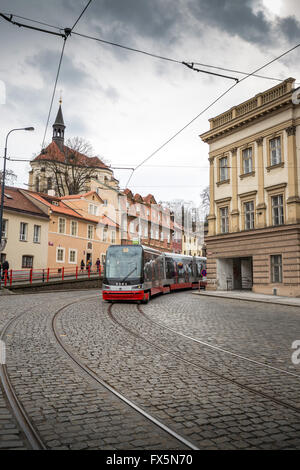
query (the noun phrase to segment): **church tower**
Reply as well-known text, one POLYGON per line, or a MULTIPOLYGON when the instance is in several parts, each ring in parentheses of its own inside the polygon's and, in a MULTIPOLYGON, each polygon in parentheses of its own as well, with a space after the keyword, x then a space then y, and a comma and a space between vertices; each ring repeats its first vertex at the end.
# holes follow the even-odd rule
POLYGON ((61 151, 63 152, 64 140, 64 131, 66 126, 64 124, 63 116, 61 106, 62 100, 61 102, 61 98, 59 102, 60 103, 57 115, 54 123, 52 127, 53 127, 53 134, 52 141, 56 143, 61 151))

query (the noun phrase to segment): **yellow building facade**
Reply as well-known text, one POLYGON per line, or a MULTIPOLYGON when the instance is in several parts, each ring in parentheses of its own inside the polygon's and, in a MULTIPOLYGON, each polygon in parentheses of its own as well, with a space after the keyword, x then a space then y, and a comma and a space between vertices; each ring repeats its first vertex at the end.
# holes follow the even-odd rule
POLYGON ((15 270, 27 269, 29 268, 42 269, 47 266, 48 246, 48 231, 49 217, 41 210, 27 199, 18 188, 11 188, 5 187, 2 239, 6 240, 6 245, 1 252, 1 262, 7 260, 9 264, 9 268, 15 270))
POLYGON ((300 296, 300 107, 297 92, 294 88, 295 79, 289 78, 280 84, 215 117, 210 120, 210 130, 201 135, 202 140, 209 144, 210 180, 210 213, 208 217, 208 235, 206 239, 208 280, 210 289, 251 289, 256 292, 292 296, 300 296))

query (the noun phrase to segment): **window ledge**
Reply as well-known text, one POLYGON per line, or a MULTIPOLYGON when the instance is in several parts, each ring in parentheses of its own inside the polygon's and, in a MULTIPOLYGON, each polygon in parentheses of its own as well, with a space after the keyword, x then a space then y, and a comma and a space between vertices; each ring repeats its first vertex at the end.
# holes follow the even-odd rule
POLYGON ((269 165, 271 166, 266 167, 267 171, 270 172, 270 170, 278 168, 283 168, 284 166, 284 162, 280 162, 280 163, 273 165, 269 165))
POLYGON ((217 186, 219 186, 223 184, 227 184, 230 183, 230 179, 225 180, 219 181, 215 184, 217 184, 217 186))
POLYGON ((239 176, 241 180, 242 179, 250 176, 255 176, 255 171, 251 171, 253 172, 245 173, 244 173, 239 176))

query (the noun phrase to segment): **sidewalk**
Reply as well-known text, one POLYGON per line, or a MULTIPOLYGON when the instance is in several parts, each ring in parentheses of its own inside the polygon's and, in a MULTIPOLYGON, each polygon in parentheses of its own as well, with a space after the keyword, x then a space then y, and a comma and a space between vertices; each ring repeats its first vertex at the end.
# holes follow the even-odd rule
POLYGON ((290 306, 300 307, 300 298, 269 295, 254 293, 250 291, 203 291, 199 291, 193 292, 193 294, 203 296, 208 296, 224 298, 231 299, 242 300, 275 304, 285 305, 290 306))

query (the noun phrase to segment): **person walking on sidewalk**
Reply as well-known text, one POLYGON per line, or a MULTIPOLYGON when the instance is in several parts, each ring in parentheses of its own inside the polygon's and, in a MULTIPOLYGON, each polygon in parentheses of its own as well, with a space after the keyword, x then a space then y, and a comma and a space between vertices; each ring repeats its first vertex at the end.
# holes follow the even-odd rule
POLYGON ((2 280, 6 279, 5 278, 5 271, 7 274, 7 279, 9 279, 9 275, 8 272, 9 268, 9 264, 7 260, 5 260, 2 264, 2 280))
POLYGON ((97 269, 98 274, 100 270, 100 260, 101 259, 97 258, 96 263, 95 262, 97 269))

